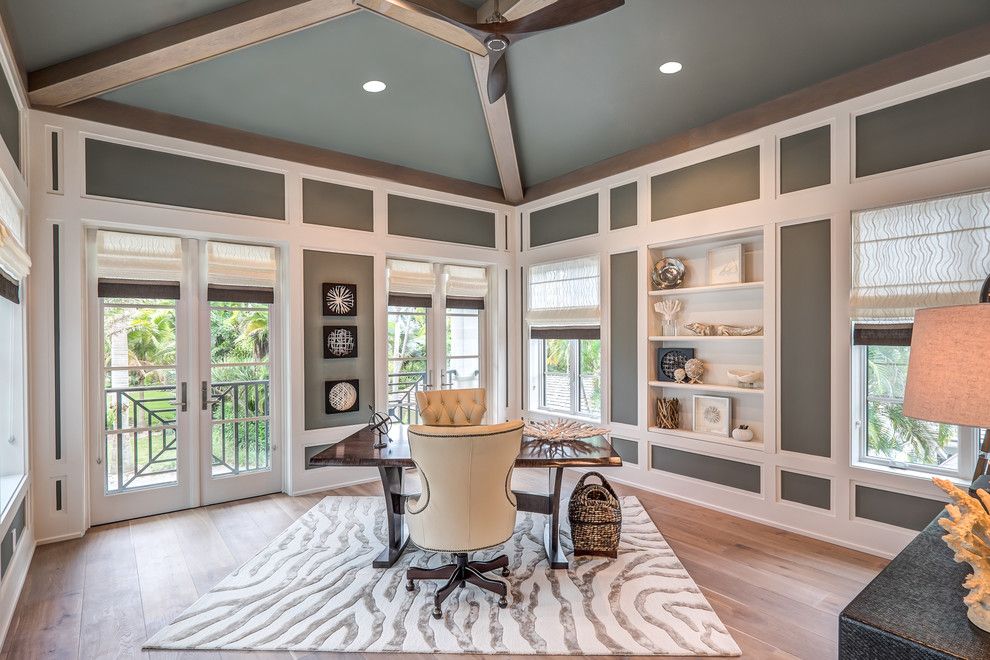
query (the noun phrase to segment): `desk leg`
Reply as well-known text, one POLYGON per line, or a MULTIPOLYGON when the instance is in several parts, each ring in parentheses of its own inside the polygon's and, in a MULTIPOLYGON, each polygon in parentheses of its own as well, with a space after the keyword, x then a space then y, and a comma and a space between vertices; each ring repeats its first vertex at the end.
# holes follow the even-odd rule
POLYGON ((550 468, 548 473, 550 496, 550 520, 545 530, 544 543, 550 567, 554 569, 568 569, 568 562, 560 544, 559 534, 561 511, 561 491, 563 468, 550 468))
POLYGON ((380 476, 382 481, 386 507, 387 534, 388 532, 387 546, 383 551, 373 562, 373 568, 388 568, 395 563, 406 547, 408 540, 408 533, 404 523, 404 503, 402 491, 403 468, 399 467, 379 467, 380 476))

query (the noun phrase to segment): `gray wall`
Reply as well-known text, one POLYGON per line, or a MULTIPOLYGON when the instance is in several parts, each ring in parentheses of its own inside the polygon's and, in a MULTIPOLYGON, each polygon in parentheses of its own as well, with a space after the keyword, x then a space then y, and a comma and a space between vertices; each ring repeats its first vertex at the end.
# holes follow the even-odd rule
POLYGON ((787 193, 819 186, 830 183, 830 148, 831 126, 821 127, 783 138, 779 141, 780 169, 780 193, 787 193))
POLYGON ((756 493, 761 493, 760 466, 654 445, 651 449, 651 467, 657 469, 756 493))
POLYGON ((943 502, 901 493, 886 491, 866 486, 856 485, 855 490, 855 516, 919 531, 925 528, 944 508, 943 502))
POLYGON ((306 430, 366 423, 370 414, 367 406, 374 405, 375 380, 374 365, 375 341, 374 319, 375 307, 374 284, 374 258, 368 256, 306 250, 303 257, 305 395, 305 426, 306 430), (349 359, 323 359, 323 325, 352 325, 358 328, 358 357, 349 359), (322 283, 345 283, 357 285, 357 315, 353 317, 323 317, 322 312, 322 283), (324 381, 351 379, 359 379, 359 408, 356 412, 326 415, 324 381))
POLYGON ((823 478, 782 470, 780 474, 781 484, 781 499, 827 510, 831 509, 831 503, 830 480, 823 478))
POLYGON ((13 557, 14 549, 13 538, 15 529, 18 539, 22 538, 25 525, 25 502, 23 498, 12 521, 4 533, 0 546, 0 576, 6 576, 9 565, 13 557))
POLYGON ((434 202, 393 195, 388 195, 388 234, 485 247, 496 247, 496 220, 495 213, 442 204, 434 202))
POLYGON ((856 176, 864 176, 972 153, 990 149, 990 77, 860 116, 855 121, 856 176))
POLYGON ((757 146, 655 176, 651 179, 652 221, 746 201, 758 199, 760 194, 760 150, 757 146))
POLYGON ((611 442, 613 447, 625 463, 636 465, 639 463, 638 454, 639 443, 637 441, 611 436, 611 442))
POLYGON ((779 293, 780 315, 779 323, 781 376, 779 385, 780 399, 781 449, 824 457, 831 456, 830 415, 831 390, 830 386, 831 340, 830 323, 831 317, 830 220, 823 220, 781 227, 779 253, 780 264, 779 293))
POLYGON ((633 251, 610 256, 610 380, 610 421, 638 425, 638 391, 637 324, 638 280, 637 253, 633 251))
POLYGON ((283 220, 285 216, 285 180, 282 174, 93 139, 86 139, 86 193, 92 195, 283 220))
POLYGON ((373 194, 371 190, 351 187, 303 178, 303 223, 314 224, 373 232, 373 194))
POLYGON ((20 119, 19 110, 12 90, 6 77, 0 71, 0 136, 17 166, 21 168, 20 139, 20 119))
POLYGON ((588 196, 536 211, 532 212, 529 219, 530 237, 530 245, 534 247, 584 236, 592 235, 598 233, 598 195, 594 194, 588 196))
POLYGON ((638 219, 637 215, 638 199, 637 183, 633 182, 610 190, 610 229, 613 230, 636 225, 638 219))

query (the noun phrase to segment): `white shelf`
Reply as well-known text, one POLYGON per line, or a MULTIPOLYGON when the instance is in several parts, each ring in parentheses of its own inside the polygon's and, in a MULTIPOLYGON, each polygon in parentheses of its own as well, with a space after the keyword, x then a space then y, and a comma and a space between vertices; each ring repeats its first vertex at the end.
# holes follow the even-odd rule
POLYGON ((739 394, 746 394, 761 395, 765 392, 763 388, 746 388, 728 385, 708 384, 693 384, 653 380, 648 382, 651 387, 675 389, 681 389, 694 390, 700 392, 709 392, 739 394))
POLYGON ((713 342, 717 343, 726 342, 755 341, 763 341, 764 335, 730 336, 713 336, 691 335, 675 335, 673 336, 649 336, 649 341, 670 342, 713 342))
POLYGON ((664 429, 652 426, 647 429, 652 433, 665 434, 682 438, 733 446, 758 451, 763 451, 764 447, 763 442, 757 439, 747 442, 738 441, 732 438, 714 434, 705 433, 690 431, 682 429, 664 429))
POLYGON ((649 296, 667 296, 700 293, 725 292, 748 290, 762 289, 765 282, 759 281, 757 282, 748 282, 727 284, 687 287, 670 289, 654 290, 649 291, 649 296))

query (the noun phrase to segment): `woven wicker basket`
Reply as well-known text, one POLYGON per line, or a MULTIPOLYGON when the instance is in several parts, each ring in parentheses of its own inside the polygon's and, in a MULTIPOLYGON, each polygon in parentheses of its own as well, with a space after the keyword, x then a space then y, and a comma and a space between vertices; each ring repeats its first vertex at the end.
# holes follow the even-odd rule
POLYGON ((568 513, 575 556, 587 555, 613 557, 617 556, 621 527, 621 504, 610 484, 602 475, 596 472, 589 472, 582 476, 574 490, 568 505, 568 513), (600 480, 601 484, 585 483, 586 479, 593 476, 600 480))

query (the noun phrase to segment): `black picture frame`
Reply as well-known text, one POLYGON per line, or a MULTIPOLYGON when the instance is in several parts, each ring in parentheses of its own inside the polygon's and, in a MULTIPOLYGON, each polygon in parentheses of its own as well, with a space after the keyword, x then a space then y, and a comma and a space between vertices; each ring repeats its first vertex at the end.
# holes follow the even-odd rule
POLYGON ((345 413, 357 411, 359 407, 360 398, 359 379, 346 379, 342 380, 325 381, 325 411, 328 415, 345 413), (331 393, 336 387, 342 385, 350 385, 353 389, 353 404, 345 409, 337 407, 331 403, 331 393))
POLYGON ((662 347, 656 349, 656 372, 657 380, 665 382, 675 382, 673 375, 674 370, 678 368, 683 368, 686 361, 695 357, 695 348, 668 348, 662 347))
POLYGON ((323 326, 323 359, 345 359, 358 357, 358 341, 357 328, 353 326, 323 326))
POLYGON ((323 283, 321 300, 323 316, 328 317, 353 317, 357 315, 357 285, 345 283, 323 283))

